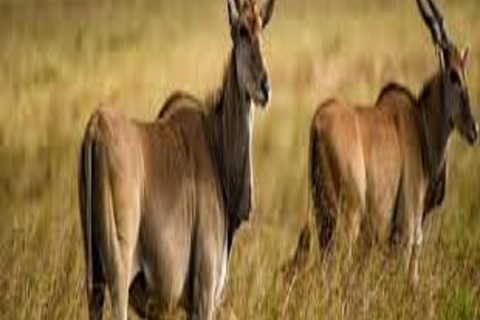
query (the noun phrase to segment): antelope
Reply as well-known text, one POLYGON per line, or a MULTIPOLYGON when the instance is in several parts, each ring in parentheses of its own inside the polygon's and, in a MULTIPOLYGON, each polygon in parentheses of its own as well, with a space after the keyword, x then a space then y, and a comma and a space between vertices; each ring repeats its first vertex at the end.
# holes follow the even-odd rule
POLYGON ((466 77, 469 53, 468 48, 461 53, 447 35, 442 14, 431 0, 427 0, 428 6, 421 0, 417 0, 419 11, 431 34, 439 60, 439 67, 433 76, 424 83, 420 95, 416 97, 405 87, 395 83, 391 83, 383 87, 373 107, 367 108, 351 105, 339 99, 331 99, 321 104, 314 114, 310 130, 309 165, 310 190, 319 246, 322 253, 330 251, 334 237, 336 244, 340 242, 350 250, 359 238, 367 239, 367 245, 378 244, 399 250, 409 278, 414 286, 418 281, 418 263, 423 235, 422 224, 427 214, 434 208, 442 203, 445 191, 446 160, 447 146, 453 131, 457 131, 472 146, 478 138, 478 126, 471 112, 466 77))
POLYGON ((98 108, 89 119, 81 145, 78 183, 80 208, 86 263, 86 287, 90 320, 102 319, 105 291, 109 290, 113 316, 117 320, 126 320, 129 304, 142 317, 155 318, 168 311, 183 308, 189 319, 212 319, 222 297, 222 291, 226 280, 228 261, 234 235, 241 224, 249 219, 253 204, 252 165, 252 133, 254 104, 265 109, 271 97, 268 73, 262 51, 262 31, 271 20, 275 0, 268 0, 260 7, 251 0, 227 0, 228 18, 233 46, 224 73, 222 85, 202 102, 187 94, 179 93, 173 94, 155 122, 143 122, 127 119, 105 106, 98 108))

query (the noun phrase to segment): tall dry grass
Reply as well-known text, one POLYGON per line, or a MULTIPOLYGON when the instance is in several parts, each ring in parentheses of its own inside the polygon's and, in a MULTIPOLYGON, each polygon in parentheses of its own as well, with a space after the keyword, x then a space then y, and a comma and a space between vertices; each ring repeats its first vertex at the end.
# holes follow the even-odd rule
MULTIPOLYGON (((437 66, 429 35, 418 14, 414 1, 352 0, 348 1, 278 0, 272 23, 265 32, 265 52, 273 84, 273 99, 267 112, 256 112, 254 151, 255 179, 255 216, 237 235, 232 253, 225 301, 218 315, 224 319, 480 319, 480 154, 478 148, 469 148, 455 135, 449 148, 447 197, 445 205, 428 219, 420 267, 421 280, 417 292, 410 292, 395 259, 386 261, 382 255, 372 254, 364 264, 346 263, 339 257, 328 267, 320 266, 314 249, 305 270, 297 275, 294 285, 285 282, 277 270, 293 251, 301 226, 308 220, 307 153, 309 122, 315 107, 320 101, 336 94, 363 103, 374 101, 383 83, 395 80, 407 85, 416 93, 437 66)), ((153 119, 165 98, 174 88, 183 88, 201 96, 219 84, 230 45, 223 1, 123 1, 13 0, 0 3, 0 319, 87 319, 84 285, 84 268, 76 190, 77 153, 82 131, 92 110, 101 103, 110 103, 120 112, 142 120, 153 119)), ((469 43, 472 48, 472 64, 468 74, 473 111, 480 117, 480 38, 480 8, 477 1, 441 1, 452 36, 461 45, 469 43)))

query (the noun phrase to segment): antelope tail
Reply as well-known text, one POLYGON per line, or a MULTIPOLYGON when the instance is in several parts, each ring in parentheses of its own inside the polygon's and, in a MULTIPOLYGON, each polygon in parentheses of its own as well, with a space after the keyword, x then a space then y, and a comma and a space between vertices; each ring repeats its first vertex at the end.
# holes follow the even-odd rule
POLYGON ((93 281, 94 266, 93 237, 92 221, 93 199, 93 170, 92 166, 93 158, 93 145, 94 141, 92 132, 91 123, 89 123, 87 130, 82 143, 79 162, 79 180, 80 206, 80 210, 84 240, 86 264, 87 270, 87 291, 92 292, 94 284, 93 281))
MULTIPOLYGON (((318 212, 321 205, 321 196, 322 192, 321 185, 321 168, 319 156, 319 147, 320 139, 319 134, 316 129, 316 126, 312 124, 310 135, 310 139, 308 164, 309 170, 308 174, 309 180, 309 206, 313 203, 313 212, 310 213, 318 216, 319 212, 318 212)), ((315 217, 310 215, 310 218, 314 220, 315 217)))
MULTIPOLYGON (((93 153, 92 151, 93 139, 89 139, 85 147, 85 157, 84 161, 85 169, 85 184, 86 192, 85 196, 86 202, 85 212, 86 216, 86 231, 87 239, 86 246, 87 244, 88 264, 87 266, 89 275, 93 275, 93 247, 92 243, 93 239, 92 226, 92 208, 93 204, 92 197, 92 162, 93 153)), ((89 290, 93 290, 93 276, 90 276, 88 284, 89 290)))

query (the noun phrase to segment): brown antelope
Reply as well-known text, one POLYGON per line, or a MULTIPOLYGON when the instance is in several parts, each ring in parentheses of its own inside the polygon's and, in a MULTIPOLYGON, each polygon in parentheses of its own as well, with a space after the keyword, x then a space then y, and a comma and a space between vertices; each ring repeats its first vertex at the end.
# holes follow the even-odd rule
POLYGON ((228 0, 228 15, 233 45, 221 87, 207 98, 205 105, 189 95, 178 93, 171 97, 156 121, 148 123, 128 120, 105 106, 95 111, 89 120, 82 143, 79 172, 79 200, 87 266, 87 293, 90 319, 101 319, 105 290, 109 289, 114 319, 126 320, 129 302, 141 317, 151 318, 178 305, 183 306, 189 319, 211 319, 220 300, 226 276, 228 260, 234 234, 241 223, 249 218, 253 200, 251 147, 252 143, 253 104, 265 107, 270 99, 269 80, 262 52, 261 33, 270 20, 273 10, 274 0, 269 0, 260 8, 251 0, 228 0))
POLYGON ((422 238, 422 223, 427 213, 442 201, 445 188, 445 170, 447 145, 452 132, 455 128, 471 146, 477 141, 478 127, 471 113, 467 85, 465 77, 468 60, 468 49, 461 54, 447 35, 441 14, 432 1, 428 0, 428 8, 422 0, 417 0, 418 7, 424 21, 430 30, 440 61, 439 69, 424 85, 418 99, 408 89, 396 84, 389 84, 383 88, 373 108, 354 107, 336 99, 328 100, 319 106, 312 120, 310 138, 310 190, 312 198, 320 248, 328 249, 335 234, 336 244, 341 238, 338 233, 345 235, 345 243, 350 249, 360 236, 370 242, 385 244, 402 249, 405 264, 413 284, 418 280, 417 266, 422 238))

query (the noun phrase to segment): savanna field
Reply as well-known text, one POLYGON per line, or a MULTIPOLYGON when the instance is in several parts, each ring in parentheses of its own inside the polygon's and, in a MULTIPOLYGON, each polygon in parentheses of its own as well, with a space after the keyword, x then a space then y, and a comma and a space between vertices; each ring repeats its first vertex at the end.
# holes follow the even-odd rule
MULTIPOLYGON (((420 283, 414 292, 394 257, 386 263, 383 255, 372 253, 364 263, 348 264, 337 258, 328 269, 320 265, 316 246, 312 246, 307 263, 290 282, 279 269, 294 251, 301 228, 309 219, 307 160, 310 121, 316 106, 329 97, 338 96, 364 104, 373 103, 383 84, 394 80, 406 85, 416 94, 438 65, 429 33, 420 17, 414 0, 383 1, 379 0, 277 0, 272 21, 264 33, 265 55, 272 83, 272 99, 268 109, 255 111, 254 148, 253 152, 255 205, 252 217, 235 236, 224 300, 216 317, 222 319, 480 319, 480 148, 471 148, 454 133, 448 152, 447 194, 444 205, 428 216, 420 262, 420 283)), ((84 278, 85 266, 77 198, 77 166, 80 141, 90 114, 100 103, 109 104, 128 117, 152 121, 173 89, 185 89, 201 98, 219 85, 231 45, 229 35, 225 0, 178 1, 0 0, 0 319, 88 319, 84 278)), ((476 0, 442 0, 437 3, 443 10, 449 32, 460 48, 471 45, 471 64, 467 75, 473 112, 480 121, 480 3, 476 0)))

